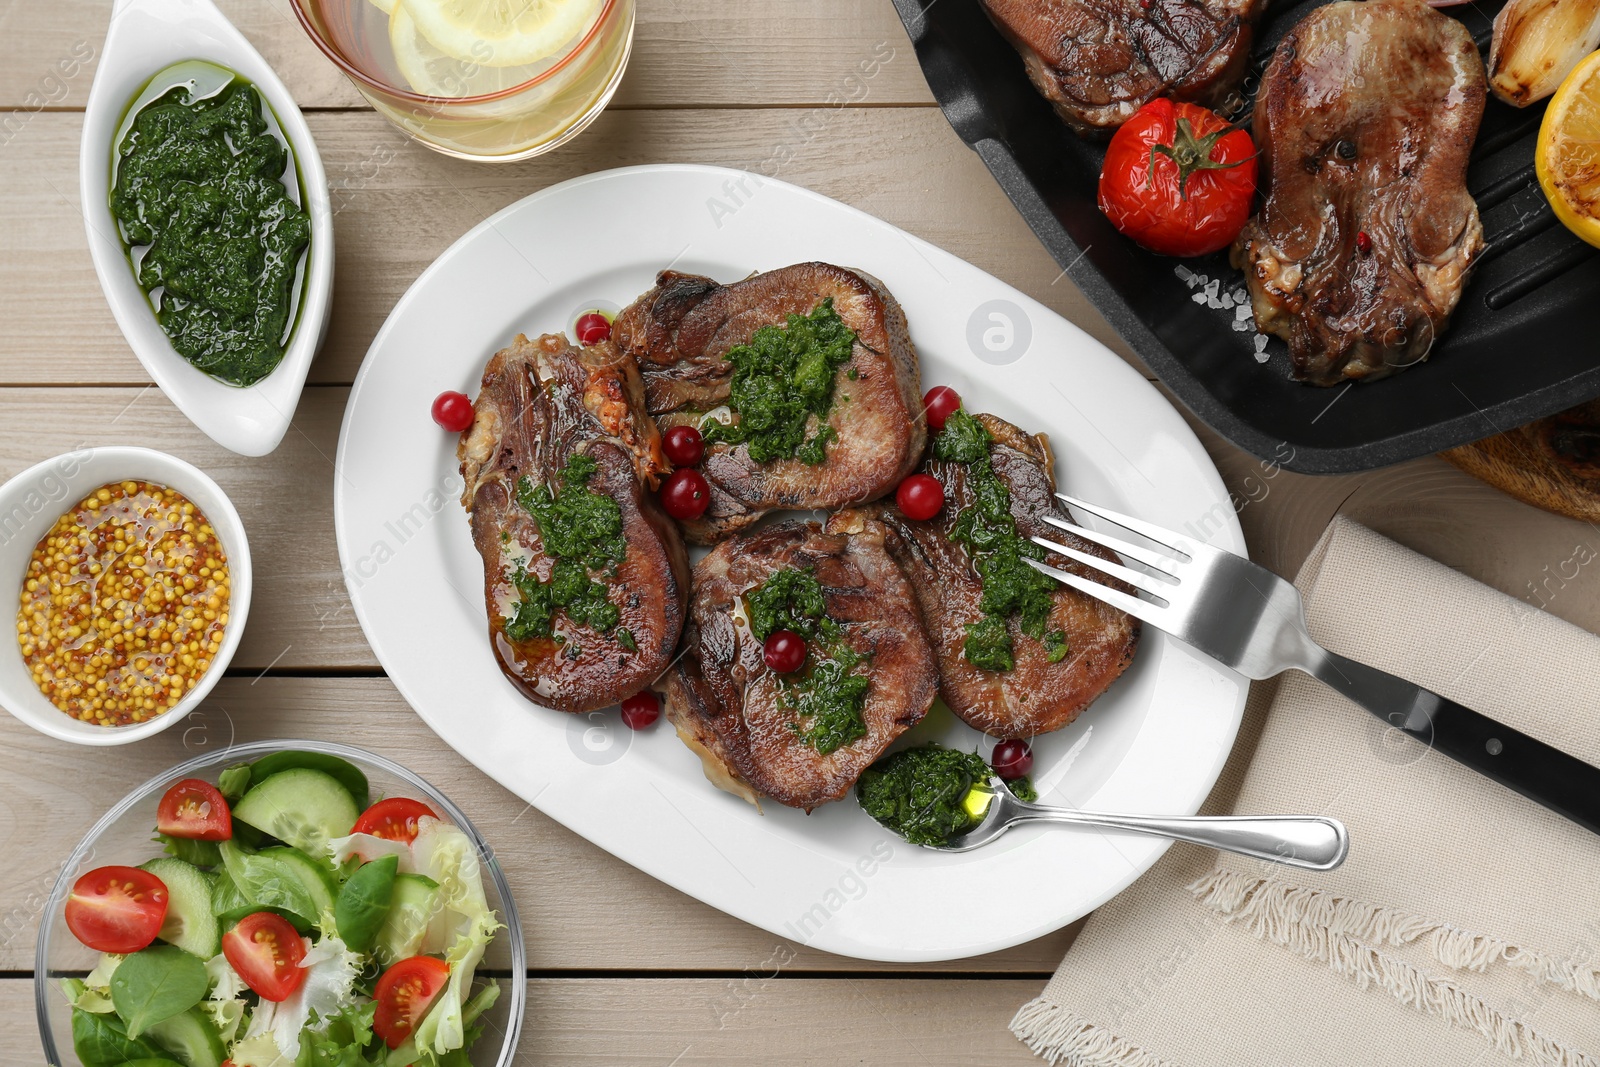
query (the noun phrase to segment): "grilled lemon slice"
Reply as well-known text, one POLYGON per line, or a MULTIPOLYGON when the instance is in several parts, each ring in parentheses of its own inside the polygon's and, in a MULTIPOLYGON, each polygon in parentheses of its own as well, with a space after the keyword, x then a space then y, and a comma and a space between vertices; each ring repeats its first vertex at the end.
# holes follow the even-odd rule
POLYGON ((1541 186, 1559 220, 1584 241, 1600 248, 1600 51, 1590 54, 1567 76, 1550 101, 1538 135, 1535 154, 1536 172, 1541 186))
POLYGON ((593 25, 602 0, 400 0, 423 36, 444 54, 459 61, 486 67, 511 67, 528 65, 553 56, 593 25))

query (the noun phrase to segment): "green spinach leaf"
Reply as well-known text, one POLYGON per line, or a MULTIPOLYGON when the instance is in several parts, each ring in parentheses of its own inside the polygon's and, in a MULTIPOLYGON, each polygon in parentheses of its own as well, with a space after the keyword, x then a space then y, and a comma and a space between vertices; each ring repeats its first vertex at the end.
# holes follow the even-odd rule
POLYGON ((110 996, 117 1013, 126 1025, 128 1038, 137 1038, 147 1027, 188 1010, 205 997, 209 983, 204 964, 195 956, 174 946, 160 945, 130 955, 118 967, 111 980, 110 996))

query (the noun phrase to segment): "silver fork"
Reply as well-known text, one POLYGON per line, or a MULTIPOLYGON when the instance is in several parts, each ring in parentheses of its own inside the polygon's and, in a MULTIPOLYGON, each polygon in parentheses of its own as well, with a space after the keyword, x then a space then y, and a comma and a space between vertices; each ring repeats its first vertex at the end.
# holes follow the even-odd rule
POLYGON ((1329 651, 1315 642, 1306 629, 1302 599, 1293 585, 1255 563, 1155 525, 1064 494, 1056 494, 1064 503, 1129 530, 1168 550, 1161 553, 1051 515, 1043 516, 1044 522, 1112 550, 1149 571, 1134 569, 1041 537, 1032 537, 1035 543, 1130 585, 1142 595, 1133 595, 1032 559, 1026 561, 1037 570, 1166 632, 1252 679, 1267 679, 1293 667, 1316 678, 1398 730, 1592 831, 1600 834, 1600 769, 1464 706, 1396 676, 1329 651))

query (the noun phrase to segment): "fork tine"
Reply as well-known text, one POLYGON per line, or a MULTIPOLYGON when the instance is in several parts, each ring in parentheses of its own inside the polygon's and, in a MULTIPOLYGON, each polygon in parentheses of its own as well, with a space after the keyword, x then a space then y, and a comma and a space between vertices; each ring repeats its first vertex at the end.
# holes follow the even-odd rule
POLYGON ((1057 498, 1070 505, 1126 528, 1170 549, 1183 557, 1182 561, 1187 562, 1191 557, 1173 542, 1181 540, 1181 535, 1166 529, 1133 517, 1116 512, 1062 493, 1056 493, 1057 498))
POLYGON ((1102 601, 1158 628, 1163 628, 1160 618, 1167 609, 1160 605, 1125 594, 1118 590, 1028 558, 1023 557, 1023 561, 1039 572, 1087 595, 1102 601))
POLYGON ((1176 583, 1162 581, 1142 572, 1136 571, 1105 559, 1049 540, 1035 535, 1029 539, 1041 547, 1068 557, 1110 576, 1121 580, 1141 591, 1161 599, 1164 604, 1167 600, 1166 593, 1170 592, 1176 583))
POLYGON ((1057 528, 1110 549, 1126 558, 1134 560, 1146 566, 1163 573, 1181 561, 1173 557, 1131 544, 1103 533, 1060 518, 1049 513, 1038 516, 1045 522, 1057 528))

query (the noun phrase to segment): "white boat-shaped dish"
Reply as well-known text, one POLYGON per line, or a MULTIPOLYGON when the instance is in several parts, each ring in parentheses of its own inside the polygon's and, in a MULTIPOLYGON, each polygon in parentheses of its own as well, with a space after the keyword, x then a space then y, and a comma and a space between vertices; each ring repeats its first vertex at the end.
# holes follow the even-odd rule
MULTIPOLYGON (((1067 490, 1235 552, 1245 549, 1240 526, 1215 466, 1176 410, 1131 367, 1050 309, 950 254, 853 208, 770 178, 715 167, 658 165, 597 173, 540 191, 486 220, 439 257, 401 299, 372 344, 346 409, 336 462, 335 519, 344 575, 365 634, 400 692, 445 742, 516 794, 596 844, 684 892, 778 935, 838 954, 914 963, 970 956, 1026 941, 1076 920, 1127 886, 1166 850, 1168 842, 1114 834, 1022 830, 976 853, 921 850, 889 835, 848 798, 807 814, 769 802, 758 809, 706 782, 699 760, 664 721, 635 734, 611 710, 567 716, 529 704, 500 672, 493 659, 482 595, 483 572, 461 504, 455 437, 432 424, 429 405, 441 390, 476 392, 485 361, 517 334, 567 330, 584 309, 621 307, 646 290, 661 267, 708 274, 724 281, 811 258, 847 265, 879 277, 904 307, 920 357, 922 385, 950 384, 973 406, 1049 434, 1067 490)), ((1045 801, 1102 810, 1187 815, 1200 808, 1232 746, 1248 687, 1241 677, 1148 627, 1130 670, 1069 728, 1034 739, 1036 785, 1045 801)), ((969 751, 993 746, 938 705, 904 742, 937 741, 969 751)))
POLYGON ((117 0, 88 102, 80 152, 80 185, 83 212, 93 264, 116 321, 146 371, 184 415, 220 445, 247 456, 265 455, 276 447, 288 429, 314 355, 327 329, 333 274, 333 226, 325 172, 311 134, 288 89, 262 57, 209 0, 117 0), (312 236, 303 267, 299 305, 285 353, 277 369, 252 387, 240 388, 215 379, 187 362, 173 347, 157 321, 151 301, 138 284, 109 205, 114 139, 129 106, 155 74, 186 60, 202 60, 233 71, 258 87, 290 144, 299 174, 303 206, 312 218, 312 236))

